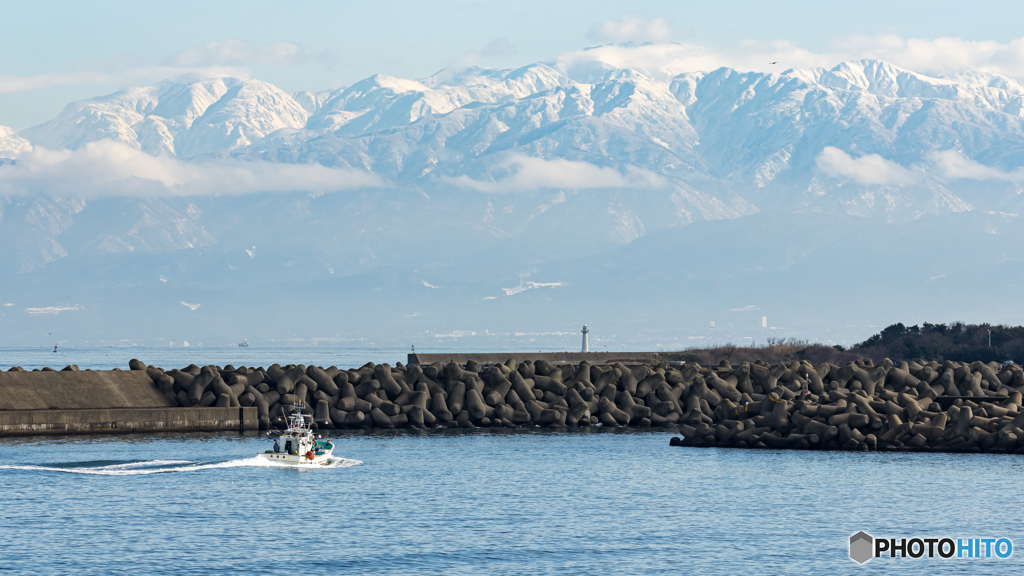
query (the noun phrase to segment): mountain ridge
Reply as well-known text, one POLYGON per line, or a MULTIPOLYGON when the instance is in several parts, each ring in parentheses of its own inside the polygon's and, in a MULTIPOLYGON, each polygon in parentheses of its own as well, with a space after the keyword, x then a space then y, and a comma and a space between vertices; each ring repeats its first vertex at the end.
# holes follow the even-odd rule
POLYGON ((744 73, 726 68, 680 74, 662 81, 635 70, 601 68, 602 74, 583 84, 553 63, 538 63, 511 70, 447 69, 420 81, 377 75, 333 91, 287 94, 262 81, 230 78, 173 80, 70 104, 52 121, 20 131, 21 136, 42 148, 76 150, 89 143, 109 138, 151 154, 167 154, 187 159, 230 156, 279 162, 321 164, 368 169, 402 185, 429 186, 431 174, 478 178, 502 163, 504 153, 587 162, 621 169, 629 165, 707 189, 712 180, 746 198, 781 178, 790 193, 815 187, 838 188, 813 170, 815 160, 826 145, 837 147, 852 155, 878 154, 906 168, 927 161, 930 153, 948 149, 1005 170, 1019 165, 1024 139, 1024 87, 1012 79, 965 73, 958 79, 929 77, 874 60, 860 60, 825 69, 788 70, 780 73, 744 73), (992 152, 997 140, 1007 152, 992 152))
MULTIPOLYGON (((559 315, 626 306, 633 316, 616 324, 626 330, 672 331, 676 317, 695 335, 702 320, 687 302, 722 319, 751 304, 785 314, 778 324, 804 333, 844 314, 844 302, 884 302, 851 329, 850 343, 872 334, 871 322, 892 323, 896 302, 917 314, 925 303, 984 315, 1013 300, 1016 272, 991 300, 971 276, 1004 278, 1022 241, 1015 226, 1024 210, 1024 86, 1012 79, 968 71, 947 77, 926 76, 870 59, 832 67, 764 73, 719 69, 668 75, 612 66, 609 62, 552 60, 514 69, 450 68, 416 81, 377 75, 335 90, 287 93, 259 79, 185 77, 70 104, 55 119, 20 132, 0 128, 0 241, 10 309, 0 309, 0 324, 17 330, 42 320, 17 310, 84 306, 91 321, 116 330, 106 319, 158 309, 153 320, 184 332, 194 316, 225 325, 270 297, 268 329, 251 328, 253 341, 285 329, 288 305, 318 315, 311 297, 353 311, 361 326, 381 322, 440 333, 463 330, 477 316, 508 327, 525 316, 562 331, 559 315), (66 161, 89 167, 106 153, 104 166, 141 165, 118 178, 63 180, 59 194, 43 179, 66 161), (165 182, 188 182, 209 175, 254 182, 231 193, 184 191, 165 182), (295 168, 295 185, 262 190, 260 179, 277 166, 295 168), (929 245, 964 260, 977 251, 977 271, 953 270, 929 245), (663 315, 644 310, 643 301, 656 302, 663 315), (314 178, 302 180, 303 168, 321 169, 314 178), (198 311, 181 307, 181 301, 204 304, 198 311), (884 270, 880 277, 846 270, 884 270), (814 309, 816 318, 800 317, 802 308, 814 309)), ((326 313, 317 331, 342 320, 338 313, 326 313)), ((77 308, 53 320, 75 324, 77 308)), ((604 323, 616 325, 615 315, 601 311, 604 323)), ((929 316, 929 321, 969 319, 929 316)))

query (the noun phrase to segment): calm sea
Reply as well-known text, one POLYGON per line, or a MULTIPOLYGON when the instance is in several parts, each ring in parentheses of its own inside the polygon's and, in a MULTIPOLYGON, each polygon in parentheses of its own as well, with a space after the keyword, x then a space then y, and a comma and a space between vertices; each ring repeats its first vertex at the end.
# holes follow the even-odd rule
MULTIPOLYGON (((848 559, 847 538, 861 529, 875 536, 1010 538, 1023 547, 1024 494, 1017 488, 1024 470, 1024 456, 836 453, 669 448, 670 431, 603 430, 560 432, 533 430, 440 431, 336 432, 338 463, 321 469, 299 470, 260 465, 253 456, 272 444, 259 435, 208 434, 0 439, 0 573, 23 574, 650 574, 945 573, 1002 574, 1019 572, 1024 551, 1016 548, 1009 560, 873 559, 862 568, 848 559)), ((346 360, 316 357, 316 349, 304 349, 292 357, 254 358, 142 358, 165 367, 210 362, 254 365, 291 361, 343 365, 346 360)), ((397 359, 380 352, 348 363, 397 359)), ((78 366, 111 367, 83 356, 78 366)))

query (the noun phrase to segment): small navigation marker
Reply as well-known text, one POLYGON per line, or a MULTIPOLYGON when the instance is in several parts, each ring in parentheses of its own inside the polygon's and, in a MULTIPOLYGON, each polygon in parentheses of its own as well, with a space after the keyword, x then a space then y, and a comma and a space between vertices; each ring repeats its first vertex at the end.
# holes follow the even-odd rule
POLYGON ((581 331, 582 333, 582 348, 581 352, 584 353, 589 353, 588 338, 589 329, 585 323, 581 331))

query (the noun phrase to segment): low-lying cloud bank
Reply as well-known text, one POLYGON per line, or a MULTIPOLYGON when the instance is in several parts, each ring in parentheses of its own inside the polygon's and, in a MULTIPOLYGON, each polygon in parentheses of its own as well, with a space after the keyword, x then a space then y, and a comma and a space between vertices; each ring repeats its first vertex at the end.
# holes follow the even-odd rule
POLYGON ((610 167, 602 167, 586 162, 561 159, 546 159, 516 154, 510 154, 494 166, 505 174, 490 180, 474 179, 466 175, 444 178, 446 182, 460 187, 487 193, 504 193, 553 188, 575 189, 626 188, 654 189, 669 186, 668 180, 653 172, 631 166, 624 167, 621 171, 610 167))
POLYGON ((63 196, 97 197, 112 196, 178 196, 233 195, 261 192, 303 192, 326 193, 356 188, 381 187, 386 182, 377 175, 364 171, 333 168, 317 164, 290 164, 222 159, 199 162, 186 162, 170 156, 153 156, 115 141, 105 140, 87 144, 82 149, 53 151, 37 147, 23 154, 13 163, 0 164, 0 195, 22 195, 43 192, 63 196))
POLYGON ((926 156, 923 163, 910 167, 905 167, 894 161, 886 159, 878 154, 867 154, 859 157, 855 157, 835 147, 828 146, 816 157, 816 167, 825 174, 835 178, 853 181, 864 186, 905 186, 919 183, 930 177, 948 181, 961 179, 972 180, 993 180, 1013 182, 1024 182, 1024 169, 1019 169, 1009 172, 984 165, 965 156, 956 150, 933 151, 926 156))
MULTIPOLYGON (((320 164, 294 164, 224 159, 190 162, 167 156, 153 156, 110 139, 88 144, 80 149, 55 151, 37 147, 24 153, 15 161, 0 163, 0 195, 14 196, 44 193, 67 197, 92 198, 118 196, 191 196, 302 192, 321 194, 356 189, 390 187, 388 180, 372 172, 328 167, 320 164)), ((672 186, 668 179, 654 172, 633 166, 605 167, 580 161, 531 157, 520 154, 511 154, 491 166, 492 176, 486 179, 463 176, 441 178, 444 183, 487 194, 515 193, 544 189, 569 189, 580 190, 609 188, 658 189, 672 186)), ((929 180, 951 181, 960 179, 1024 182, 1024 169, 1006 171, 979 163, 952 149, 929 153, 921 162, 907 167, 875 153, 856 157, 836 147, 826 146, 816 158, 816 169, 828 176, 866 186, 909 186, 929 180)))
POLYGON ((817 168, 832 177, 852 180, 862 185, 902 186, 916 183, 924 179, 924 174, 915 172, 877 154, 869 154, 855 158, 843 151, 835 147, 828 146, 820 153, 816 159, 817 168))
POLYGON ((931 152, 929 159, 935 166, 945 179, 996 180, 1014 182, 1024 182, 1024 168, 1019 168, 1011 172, 1004 171, 997 168, 984 165, 965 156, 955 150, 931 152))

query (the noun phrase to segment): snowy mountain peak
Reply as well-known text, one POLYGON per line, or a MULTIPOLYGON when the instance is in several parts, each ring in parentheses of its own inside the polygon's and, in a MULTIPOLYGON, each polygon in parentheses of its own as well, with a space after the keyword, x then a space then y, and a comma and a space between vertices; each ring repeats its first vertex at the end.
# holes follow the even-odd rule
MULTIPOLYGON (((178 78, 68 105, 56 119, 20 133, 38 147, 73 150, 107 138, 153 154, 188 158, 222 156, 366 170, 394 184, 415 187, 460 187, 472 190, 654 188, 671 195, 676 222, 731 217, 774 206, 901 218, 973 205, 962 178, 953 185, 948 174, 976 174, 1010 187, 1024 161, 1024 86, 1013 80, 975 72, 939 78, 911 72, 878 60, 845 61, 829 69, 793 69, 778 73, 740 72, 729 68, 669 75, 656 58, 666 48, 604 46, 567 58, 504 70, 453 66, 420 81, 376 75, 337 90, 287 94, 267 82, 237 78, 178 78), (591 173, 591 166, 611 172, 591 173)), ((7 150, 24 150, 26 145, 7 136, 7 150)))
POLYGON ((26 139, 20 136, 11 128, 4 126, 0 126, 0 161, 7 159, 15 159, 32 149, 31 143, 26 139))
POLYGON ((56 118, 44 124, 24 130, 21 134, 37 145, 53 149, 77 149, 90 142, 109 139, 155 154, 168 154, 190 157, 205 153, 226 151, 246 146, 279 128, 299 128, 304 126, 309 113, 289 95, 266 82, 227 77, 198 79, 190 76, 165 81, 149 87, 125 89, 110 95, 69 104, 56 118))

